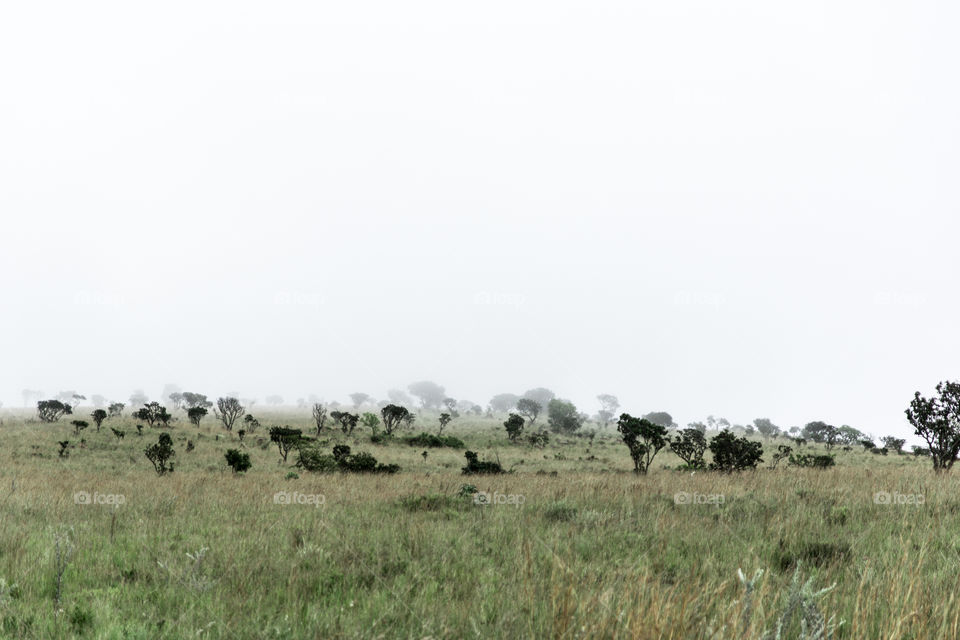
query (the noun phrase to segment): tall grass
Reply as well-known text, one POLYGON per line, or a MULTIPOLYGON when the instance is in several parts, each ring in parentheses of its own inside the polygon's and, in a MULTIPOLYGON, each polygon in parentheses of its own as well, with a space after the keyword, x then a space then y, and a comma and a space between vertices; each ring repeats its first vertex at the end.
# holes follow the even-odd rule
MULTIPOLYGON (((288 479, 294 457, 284 466, 262 430, 244 438, 254 466, 247 474, 234 476, 225 465, 224 451, 240 446, 235 436, 206 423, 200 430, 180 425, 173 429, 176 472, 158 478, 142 452, 160 430, 146 428, 141 439, 128 424, 126 438, 118 443, 107 429, 85 432, 86 445, 58 459, 56 440, 75 439, 68 424, 43 425, 8 416, 0 432, 0 638, 470 638, 759 638, 774 627, 786 606, 795 574, 816 589, 837 585, 815 602, 820 613, 839 622, 836 638, 959 638, 955 592, 960 562, 960 481, 953 475, 934 475, 925 459, 841 452, 836 468, 821 471, 780 468, 736 475, 669 471, 680 462, 663 452, 646 478, 633 475, 626 449, 611 436, 596 439, 556 438, 545 450, 509 444, 498 423, 482 421, 451 430, 472 449, 499 459, 516 473, 493 477, 461 476, 463 451, 431 449, 427 458, 408 444, 372 445, 361 437, 324 436, 404 467, 396 476, 300 474, 288 479), (467 482, 484 492, 523 496, 523 504, 478 505, 459 489, 467 482), (124 495, 122 506, 74 503, 78 491, 124 495), (323 495, 323 505, 274 503, 279 491, 323 495), (57 603, 56 539, 72 544, 57 603), (876 504, 876 492, 923 496, 923 504, 876 504), (677 504, 677 494, 723 496, 722 504, 677 504), (764 569, 748 599, 737 569, 749 577, 764 569)), ((785 637, 799 637, 802 615, 790 619, 785 637)), ((307 420, 287 416, 278 421, 307 429, 307 420)))

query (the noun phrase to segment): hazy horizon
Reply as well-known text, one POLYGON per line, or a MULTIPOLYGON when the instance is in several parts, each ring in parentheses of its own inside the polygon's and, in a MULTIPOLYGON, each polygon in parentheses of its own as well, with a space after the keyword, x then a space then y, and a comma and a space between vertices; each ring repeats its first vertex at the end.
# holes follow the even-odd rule
POLYGON ((342 402, 355 390, 383 398, 387 390, 427 378, 445 386, 449 396, 485 405, 493 394, 545 386, 593 415, 598 393, 613 393, 627 412, 669 411, 681 426, 711 414, 740 424, 765 416, 783 428, 820 420, 874 434, 914 438, 903 413, 916 389, 928 395, 939 380, 960 378, 960 340, 952 330, 960 303, 950 292, 957 269, 960 88, 949 80, 960 46, 951 30, 960 8, 946 3, 812 3, 784 8, 760 2, 547 4, 353 3, 341 5, 174 2, 159 6, 49 2, 4 7, 0 24, 0 140, 0 285, 4 290, 0 336, 0 402, 18 408, 23 388, 100 394, 123 402, 135 388, 156 399, 167 382, 213 397, 235 389, 244 397, 315 395, 342 402))

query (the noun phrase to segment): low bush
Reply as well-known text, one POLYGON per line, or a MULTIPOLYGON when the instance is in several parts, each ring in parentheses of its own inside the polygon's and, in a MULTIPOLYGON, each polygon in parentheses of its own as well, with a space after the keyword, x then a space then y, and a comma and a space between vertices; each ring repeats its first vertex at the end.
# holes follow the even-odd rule
POLYGON ((480 461, 476 452, 466 450, 465 455, 468 465, 462 468, 462 473, 466 475, 479 474, 496 474, 505 473, 499 462, 489 461, 480 461))
POLYGON ((444 447, 460 449, 465 448, 465 443, 461 440, 453 436, 440 436, 423 432, 418 435, 403 438, 404 442, 411 446, 422 447, 444 447))
POLYGON ((808 468, 826 469, 835 465, 835 461, 834 456, 822 454, 821 455, 807 454, 798 454, 789 456, 789 464, 793 466, 808 468))
POLYGON ((235 449, 229 449, 225 454, 226 462, 232 469, 235 474, 244 472, 251 468, 250 458, 248 453, 243 453, 235 449))

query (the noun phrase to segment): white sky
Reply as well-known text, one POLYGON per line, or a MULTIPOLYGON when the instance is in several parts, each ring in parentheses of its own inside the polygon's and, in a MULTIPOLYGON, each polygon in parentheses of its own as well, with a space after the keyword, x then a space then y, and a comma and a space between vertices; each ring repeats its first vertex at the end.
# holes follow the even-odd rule
POLYGON ((0 14, 0 401, 19 406, 21 388, 70 389, 124 399, 138 386, 156 398, 167 381, 211 396, 235 389, 248 396, 316 394, 334 400, 361 389, 377 397, 423 377, 443 383, 451 395, 484 403, 494 393, 546 385, 593 413, 596 393, 615 393, 630 413, 667 409, 681 424, 713 414, 741 423, 764 415, 783 427, 820 419, 880 435, 910 433, 902 414, 914 391, 960 375, 957 298, 960 160, 959 5, 948 2, 523 2, 191 2, 5 2, 0 14))

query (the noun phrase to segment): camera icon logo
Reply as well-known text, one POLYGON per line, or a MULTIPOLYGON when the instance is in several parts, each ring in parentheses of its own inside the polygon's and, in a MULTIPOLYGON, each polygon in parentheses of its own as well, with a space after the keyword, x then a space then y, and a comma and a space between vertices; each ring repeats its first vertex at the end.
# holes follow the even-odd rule
POLYGON ((80 505, 87 505, 92 503, 91 494, 86 491, 78 491, 73 495, 74 503, 80 505))
POLYGON ((491 504, 491 496, 489 492, 479 491, 473 495, 474 504, 483 506, 491 504))

